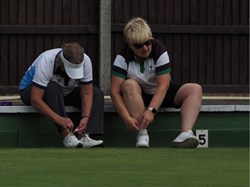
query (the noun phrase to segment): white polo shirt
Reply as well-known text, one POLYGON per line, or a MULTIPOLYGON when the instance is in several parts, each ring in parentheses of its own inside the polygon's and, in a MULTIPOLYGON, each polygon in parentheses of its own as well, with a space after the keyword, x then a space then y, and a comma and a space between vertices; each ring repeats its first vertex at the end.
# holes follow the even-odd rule
POLYGON ((159 41, 153 38, 152 43, 152 49, 151 53, 148 58, 143 62, 145 63, 140 63, 135 57, 133 52, 126 43, 124 47, 120 53, 116 57, 113 64, 112 69, 112 75, 117 76, 121 78, 128 79, 132 79, 137 81, 145 93, 153 95, 155 91, 156 87, 156 76, 169 73, 171 72, 169 57, 165 46, 159 41))
POLYGON ((93 82, 92 67, 91 61, 88 55, 84 54, 84 59, 83 72, 83 78, 79 80, 70 79, 67 81, 65 81, 64 77, 61 76, 57 74, 54 74, 55 61, 57 54, 63 49, 59 48, 54 49, 48 50, 39 55, 25 73, 25 74, 22 79, 19 86, 19 90, 22 90, 26 88, 31 85, 33 85, 43 89, 45 89, 50 81, 52 81, 56 82, 61 85, 63 90, 63 94, 66 95, 70 93, 77 85, 78 87, 79 82, 82 84, 90 84, 93 82))

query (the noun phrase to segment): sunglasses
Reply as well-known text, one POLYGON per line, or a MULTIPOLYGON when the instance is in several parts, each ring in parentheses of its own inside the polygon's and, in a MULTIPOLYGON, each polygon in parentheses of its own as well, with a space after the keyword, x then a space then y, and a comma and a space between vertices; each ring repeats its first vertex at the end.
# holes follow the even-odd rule
POLYGON ((151 42, 153 41, 149 40, 141 44, 133 44, 133 46, 137 49, 141 49, 144 45, 149 46, 153 43, 151 42))

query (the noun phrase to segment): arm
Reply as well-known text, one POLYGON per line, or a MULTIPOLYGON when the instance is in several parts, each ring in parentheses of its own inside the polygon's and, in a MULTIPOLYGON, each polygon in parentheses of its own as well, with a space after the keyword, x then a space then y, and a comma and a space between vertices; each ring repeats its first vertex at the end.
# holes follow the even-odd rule
MULTIPOLYGON (((149 105, 149 107, 152 107, 156 109, 157 110, 159 109, 166 95, 166 93, 169 87, 170 81, 170 76, 169 74, 166 74, 156 77, 156 80, 157 84, 155 92, 151 101, 149 105)), ((142 117, 140 123, 140 128, 144 129, 148 127, 148 126, 154 119, 154 115, 151 111, 147 110, 145 110, 145 111, 142 115, 142 117)))
POLYGON ((81 134, 86 130, 88 121, 91 114, 92 105, 93 99, 93 85, 91 84, 87 84, 89 85, 81 85, 81 99, 82 113, 82 117, 80 121, 79 125, 77 129, 77 132, 81 134))
POLYGON ((54 112, 43 100, 43 99, 45 92, 46 91, 35 86, 32 86, 31 97, 31 103, 34 108, 40 113, 45 116, 49 118, 54 122, 61 126, 64 129, 68 130, 72 130, 73 126, 73 124, 71 120, 69 118, 61 116, 54 112))
POLYGON ((160 107, 166 95, 166 93, 169 87, 170 81, 170 75, 168 74, 163 74, 165 75, 157 76, 156 79, 157 84, 156 89, 154 95, 149 105, 151 107, 153 107, 157 109, 157 111, 160 107))

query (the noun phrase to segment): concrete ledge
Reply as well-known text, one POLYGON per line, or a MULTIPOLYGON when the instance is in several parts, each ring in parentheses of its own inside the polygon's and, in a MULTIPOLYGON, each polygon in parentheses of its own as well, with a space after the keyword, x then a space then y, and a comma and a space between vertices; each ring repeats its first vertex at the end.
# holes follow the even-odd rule
MULTIPOLYGON (((250 110, 250 109, 249 105, 202 105, 201 110, 201 112, 249 112, 250 110)), ((0 106, 0 113, 37 113, 37 111, 31 106, 0 106)), ((74 107, 70 106, 66 106, 66 109, 67 113, 73 113, 80 112, 80 110, 74 107)), ((179 109, 171 108, 163 108, 158 111, 160 112, 177 112, 181 111, 179 109)), ((105 105, 104 110, 104 112, 115 112, 115 110, 112 105, 105 105)))
MULTIPOLYGON (((203 103, 201 107, 201 112, 248 112, 250 111, 249 102, 250 98, 248 96, 246 97, 230 97, 232 96, 227 97, 207 96, 203 96, 203 103), (223 101, 221 100, 226 101, 224 100, 231 101, 244 101, 244 103, 243 104, 238 102, 221 103, 218 101, 223 101), (209 102, 209 101, 213 101, 214 102, 209 102)), ((20 96, 16 95, 17 96, 0 96, 1 105, 0 106, 0 113, 37 113, 37 111, 31 106, 25 106, 20 99, 20 96), (7 106, 4 105, 6 104, 7 106)), ((104 112, 115 112, 115 108, 113 106, 110 96, 104 96, 105 104, 104 108, 104 112)), ((70 106, 66 106, 66 112, 68 113, 72 113, 81 112, 77 108, 70 106)), ((161 112, 177 112, 181 111, 179 109, 171 108, 163 108, 158 111, 161 112)))

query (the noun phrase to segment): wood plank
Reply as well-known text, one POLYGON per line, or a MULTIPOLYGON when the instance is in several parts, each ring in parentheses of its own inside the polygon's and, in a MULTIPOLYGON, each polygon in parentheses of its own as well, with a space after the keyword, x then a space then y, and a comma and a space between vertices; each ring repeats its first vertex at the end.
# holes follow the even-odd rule
POLYGON ((199 14, 199 7, 198 5, 200 1, 198 0, 191 0, 190 3, 191 10, 190 11, 191 16, 190 19, 190 24, 193 25, 198 25, 199 21, 199 16, 198 18, 199 14))
MULTIPOLYGON (((114 1, 114 12, 117 12, 115 13, 119 12, 119 14, 116 14, 113 18, 113 22, 116 23, 121 23, 125 20, 123 20, 124 18, 124 14, 126 11, 123 6, 127 4, 128 3, 124 3, 123 1, 114 1)), ((128 16, 128 19, 130 19, 130 16, 128 16)))
POLYGON ((249 84, 249 37, 247 36, 240 36, 239 53, 239 64, 240 78, 239 83, 240 85, 245 84, 249 84))
POLYGON ((88 24, 88 20, 89 16, 88 18, 89 13, 88 0, 80 0, 79 3, 79 11, 80 9, 79 16, 79 23, 80 25, 84 25, 88 24))
MULTIPOLYGON (((45 25, 53 25, 54 21, 53 18, 54 12, 53 8, 54 2, 53 0, 44 0, 44 9, 42 9, 42 11, 39 16, 40 17, 39 20, 42 20, 42 16, 44 16, 44 26, 45 25)), ((39 6, 37 6, 37 9, 39 9, 39 6)), ((43 25, 43 24, 37 24, 39 25, 43 25)), ((41 6, 40 3, 39 5, 41 6)))
POLYGON ((0 61, 0 85, 8 85, 8 74, 9 74, 8 70, 8 66, 10 59, 10 54, 9 56, 10 50, 9 36, 7 35, 3 35, 1 36, 0 37, 0 45, 1 49, 0 52, 1 56, 0 61))
POLYGON ((14 26, 8 25, 0 25, 0 34, 89 34, 94 34, 98 32, 98 26, 94 25, 71 25, 73 26, 67 25, 22 25, 12 25, 14 26))
POLYGON ((182 23, 186 25, 190 25, 191 23, 191 15, 192 13, 191 8, 192 10, 191 0, 184 0, 183 3, 183 9, 182 7, 183 14, 182 19, 183 19, 182 23))
POLYGON ((207 68, 205 69, 207 69, 206 74, 206 84, 214 84, 214 70, 216 67, 214 63, 215 63, 215 50, 214 52, 215 47, 215 43, 214 36, 208 36, 207 39, 207 65, 206 63, 207 68))
POLYGON ((199 54, 198 52, 199 58, 198 56, 199 60, 199 66, 198 64, 199 68, 199 83, 201 84, 205 84, 206 80, 206 78, 207 64, 209 63, 207 59, 207 37, 204 35, 199 35, 199 54))
POLYGON ((10 3, 9 8, 9 24, 13 25, 18 24, 18 16, 17 11, 18 13, 17 9, 18 11, 18 4, 16 0, 9 0, 9 5, 10 3))
POLYGON ((231 3, 232 5, 231 0, 226 0, 228 1, 224 1, 224 25, 232 25, 232 14, 231 9, 232 11, 231 3))
POLYGON ((9 11, 9 1, 4 0, 0 0, 1 5, 0 8, 0 23, 3 24, 9 24, 9 18, 10 20, 9 16, 10 17, 9 13, 8 9, 9 11))
MULTIPOLYGON (((215 38, 215 70, 214 68, 215 73, 214 74, 215 84, 222 84, 223 82, 223 36, 221 35, 216 35, 215 38)), ((218 25, 223 25, 223 0, 216 0, 215 4, 216 8, 215 13, 216 15, 215 20, 215 24, 218 25)))
POLYGON ((63 7, 62 0, 54 0, 53 11, 53 25, 62 25, 63 21, 63 7))
POLYGON ((99 20, 99 4, 100 4, 99 0, 89 0, 88 3, 89 10, 88 15, 88 25, 94 25, 98 26, 99 20))
POLYGON ((36 23, 36 8, 35 1, 33 0, 28 0, 26 1, 27 11, 26 16, 28 26, 29 25, 35 25, 36 23))
MULTIPOLYGON (((182 18, 183 14, 182 15, 183 11, 182 0, 175 0, 174 3, 174 23, 175 25, 179 25, 183 24, 183 22, 182 18)), ((153 30, 157 30, 155 29, 153 29, 155 26, 152 26, 152 28, 153 30)), ((155 32, 156 32, 158 31, 153 31, 155 32)), ((158 24, 157 26, 159 26, 158 24)))
MULTIPOLYGON (((124 23, 128 22, 131 18, 132 11, 131 10, 132 4, 131 0, 123 0, 122 3, 122 7, 123 5, 122 10, 123 14, 121 15, 123 15, 123 19, 122 19, 124 23)), ((114 11, 110 11, 112 12, 112 18, 113 16, 115 20, 116 15, 115 17, 113 14, 114 11)), ((113 20, 112 23, 114 22, 113 20)), ((113 0, 112 2, 114 2, 113 0)), ((117 2, 116 0, 115 2, 117 2)), ((114 7, 113 5, 112 7, 114 7)), ((119 10, 118 11, 119 13, 119 10)))
POLYGON ((199 21, 199 25, 206 25, 207 23, 207 15, 208 17, 207 12, 208 12, 207 7, 207 1, 210 1, 208 0, 203 0, 202 3, 200 1, 199 6, 199 15, 198 13, 199 21))
POLYGON ((223 37, 223 67, 223 84, 227 84, 225 85, 231 84, 231 78, 232 80, 231 73, 231 53, 232 55, 231 50, 231 37, 229 34, 227 37, 227 35, 223 37))
MULTIPOLYGON (((155 25, 156 24, 150 24, 153 33, 173 34, 221 34, 231 34, 244 35, 248 35, 249 28, 245 25, 242 26, 238 25, 233 26, 223 25, 175 25, 163 25, 159 24, 155 25)), ((122 32, 122 28, 124 27, 124 24, 112 24, 112 32, 122 32)))
POLYGON ((196 35, 191 35, 190 42, 190 81, 188 82, 194 82, 198 83, 199 82, 198 77, 199 71, 198 73, 199 68, 198 55, 199 51, 198 40, 198 36, 196 35))
POLYGON ((63 0, 62 3, 62 8, 61 12, 62 16, 62 23, 65 25, 70 25, 71 23, 71 7, 72 3, 71 5, 71 0, 63 0))
POLYGON ((223 37, 220 35, 216 36, 215 37, 215 47, 214 51, 215 55, 214 62, 215 66, 214 73, 215 84, 223 84, 223 37))
POLYGON ((249 16, 249 1, 247 0, 241 0, 240 3, 240 25, 249 25, 249 18, 248 20, 249 16))
POLYGON ((239 84, 239 76, 240 78, 239 69, 239 52, 240 54, 239 47, 239 37, 237 36, 233 36, 232 39, 232 44, 231 48, 232 46, 231 52, 232 50, 231 59, 232 59, 231 66, 232 67, 231 71, 232 75, 231 74, 232 78, 232 84, 235 85, 239 84))
POLYGON ((177 35, 173 37, 173 57, 171 65, 172 67, 171 75, 173 76, 173 80, 180 83, 182 82, 181 75, 181 67, 183 59, 181 58, 183 57, 182 50, 183 45, 182 42, 182 37, 179 35, 177 35))
MULTIPOLYGON (((156 23, 159 24, 165 24, 166 20, 165 22, 166 16, 164 16, 165 14, 166 1, 164 0, 158 0, 157 3, 156 7, 155 7, 156 8, 157 12, 156 16, 155 20, 156 18, 156 23)), ((149 7, 151 11, 152 7, 153 9, 152 4, 156 4, 155 1, 156 0, 150 0, 149 3, 149 7)))
MULTIPOLYGON (((158 17, 164 15, 160 13, 162 12, 159 12, 159 10, 160 10, 158 5, 159 3, 162 6, 164 6, 164 2, 162 5, 161 2, 162 4, 162 2, 158 0, 159 1, 152 0, 148 0, 147 6, 143 7, 144 11, 144 13, 142 15, 147 18, 148 23, 158 23, 158 17), (158 11, 154 11, 155 10, 156 10, 158 11)), ((143 5, 143 2, 142 3, 143 5)))
POLYGON ((148 1, 150 0, 136 0, 139 2, 138 6, 139 4, 138 10, 137 10, 139 14, 138 15, 138 16, 144 18, 147 22, 150 18, 150 15, 155 13, 151 12, 153 11, 149 11, 148 5, 148 1))
POLYGON ((190 72, 192 71, 191 68, 195 68, 190 65, 191 64, 190 59, 191 54, 190 47, 190 36, 186 34, 184 35, 182 35, 182 46, 183 44, 182 53, 183 59, 181 61, 181 82, 183 83, 190 82, 190 72))
MULTIPOLYGON (((25 36, 18 36, 17 47, 18 48, 17 53, 17 60, 15 62, 16 69, 15 71, 15 75, 17 76, 13 76, 17 80, 9 85, 19 85, 19 83, 23 76, 25 71, 26 71, 27 67, 27 37, 25 36)), ((30 47, 28 48, 32 48, 34 47, 30 47)), ((14 56, 16 56, 15 54, 14 56)))
POLYGON ((174 21, 174 4, 175 0, 167 0, 166 2, 165 9, 165 13, 164 15, 166 20, 165 22, 166 26, 169 25, 173 25, 174 21))
POLYGON ((70 21, 71 25, 77 25, 79 22, 79 1, 77 0, 73 0, 75 1, 71 1, 71 12, 70 21))

